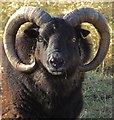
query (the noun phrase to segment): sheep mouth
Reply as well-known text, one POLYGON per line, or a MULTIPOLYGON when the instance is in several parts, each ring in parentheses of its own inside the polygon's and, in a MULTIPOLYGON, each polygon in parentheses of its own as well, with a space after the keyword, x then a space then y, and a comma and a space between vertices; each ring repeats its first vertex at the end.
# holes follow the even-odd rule
POLYGON ((62 75, 63 73, 64 72, 56 71, 51 71, 49 72, 53 75, 62 75))
POLYGON ((48 71, 53 75, 60 75, 64 74, 64 71, 62 70, 57 70, 49 69, 48 71))
POLYGON ((57 69, 50 67, 52 68, 48 67, 47 68, 48 72, 52 74, 53 75, 63 75, 65 70, 62 68, 57 69))

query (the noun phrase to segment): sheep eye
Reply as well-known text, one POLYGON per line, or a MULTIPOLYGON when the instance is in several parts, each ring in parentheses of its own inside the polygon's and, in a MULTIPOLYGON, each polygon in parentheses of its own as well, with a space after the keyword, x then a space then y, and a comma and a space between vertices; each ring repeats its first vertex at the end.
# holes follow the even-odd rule
POLYGON ((72 42, 75 43, 76 42, 76 38, 72 38, 72 42))
POLYGON ((43 42, 44 40, 42 36, 39 36, 38 38, 38 42, 43 42))
POLYGON ((44 42, 48 44, 48 41, 44 38, 41 36, 39 36, 37 40, 39 41, 37 42, 44 42))

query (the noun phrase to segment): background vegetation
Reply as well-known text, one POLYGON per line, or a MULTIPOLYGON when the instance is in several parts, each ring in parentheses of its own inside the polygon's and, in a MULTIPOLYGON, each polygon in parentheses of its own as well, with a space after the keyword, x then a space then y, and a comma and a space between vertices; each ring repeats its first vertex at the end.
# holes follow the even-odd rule
MULTIPOLYGON (((106 57, 102 64, 95 70, 90 72, 86 73, 86 78, 83 84, 83 89, 84 101, 85 101, 84 105, 84 109, 81 114, 80 117, 81 118, 112 118, 112 112, 113 114, 112 105, 113 105, 112 100, 114 100, 113 97, 114 97, 112 93, 112 81, 114 74, 113 76, 114 63, 113 56, 114 56, 113 52, 114 48, 114 17, 114 7, 113 2, 101 2, 97 3, 93 2, 64 2, 60 3, 56 2, 48 2, 50 1, 42 2, 27 2, 27 0, 24 1, 26 2, 2 2, 0 3, 2 7, 0 14, 1 18, 0 29, 0 39, 4 38, 3 37, 3 33, 5 25, 9 18, 16 10, 22 6, 27 6, 29 5, 38 6, 42 8, 48 12, 52 15, 58 14, 62 13, 65 14, 76 8, 87 7, 91 7, 95 9, 101 13, 105 16, 108 22, 110 30, 111 35, 111 39, 110 48, 106 57)), ((92 32, 91 33, 88 37, 90 40, 92 45, 94 45, 93 50, 93 55, 91 59, 94 57, 98 48, 99 38, 99 36, 97 32, 93 26, 89 24, 85 23, 84 25, 83 23, 83 27, 90 30, 92 32)))

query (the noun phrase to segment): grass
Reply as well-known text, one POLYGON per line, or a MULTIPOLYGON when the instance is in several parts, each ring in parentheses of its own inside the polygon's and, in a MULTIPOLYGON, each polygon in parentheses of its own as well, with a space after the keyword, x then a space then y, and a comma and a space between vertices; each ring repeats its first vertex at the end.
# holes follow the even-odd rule
MULTIPOLYGON (((114 66, 114 62, 112 59, 113 54, 112 51, 114 48, 114 42, 113 44, 114 36, 114 31, 113 33, 114 27, 114 19, 112 15, 114 10, 114 3, 104 2, 97 3, 91 2, 77 2, 79 3, 74 2, 70 3, 69 1, 64 3, 50 2, 28 2, 25 0, 25 2, 0 2, 2 7, 0 15, 2 19, 1 23, 0 24, 0 38, 3 38, 3 33, 5 25, 10 16, 19 8, 22 6, 27 6, 29 5, 38 6, 42 8, 48 12, 52 15, 63 13, 65 14, 75 8, 87 7, 91 7, 95 9, 101 13, 105 16, 108 22, 109 27, 111 32, 111 42, 109 51, 107 56, 103 62, 103 64, 98 68, 95 71, 87 72, 85 76, 85 81, 83 82, 83 86, 84 104, 84 108, 80 116, 80 118, 100 118, 100 120, 104 119, 104 118, 108 120, 110 118, 112 118, 112 114, 113 114, 112 108, 113 104, 112 105, 112 100, 114 100, 114 97, 112 93, 112 80, 114 76, 114 75, 109 72, 109 74, 103 73, 104 69, 105 68, 109 66, 110 68, 113 64, 114 66), (104 67, 100 67, 103 66, 105 66, 104 67)), ((93 27, 91 27, 91 33, 90 38, 92 39, 92 43, 95 45, 99 43, 98 42, 97 36, 93 27)), ((94 46, 93 50, 93 54, 95 54, 96 48, 98 47, 94 46)))
POLYGON ((108 77, 101 73, 97 73, 96 71, 94 71, 86 73, 85 78, 85 80, 83 84, 83 88, 84 104, 84 108, 80 116, 80 118, 112 118, 112 104, 113 106, 112 101, 113 97, 112 92, 112 78, 110 77, 108 77))

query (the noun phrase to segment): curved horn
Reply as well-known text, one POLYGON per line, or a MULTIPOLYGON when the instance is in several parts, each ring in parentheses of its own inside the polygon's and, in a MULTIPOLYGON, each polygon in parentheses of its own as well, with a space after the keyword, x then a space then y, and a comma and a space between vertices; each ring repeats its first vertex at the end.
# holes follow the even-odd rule
POLYGON ((4 48, 9 61, 10 61, 11 65, 16 69, 20 71, 27 72, 31 71, 31 69, 32 71, 35 65, 35 58, 32 59, 32 63, 27 65, 24 64, 20 61, 15 52, 15 47, 14 49, 15 43, 16 34, 19 28, 23 23, 28 22, 33 22, 37 24, 38 26, 42 27, 48 22, 51 20, 51 16, 43 10, 37 7, 27 6, 29 7, 23 7, 18 10, 12 15, 7 23, 6 28, 5 26, 4 39, 4 48))
POLYGON ((80 67, 80 70, 83 71, 88 71, 94 69, 102 62, 106 55, 109 47, 110 39, 110 35, 108 26, 105 18, 98 12, 97 12, 92 8, 82 8, 78 10, 77 9, 64 16, 64 19, 69 22, 72 26, 75 26, 80 24, 84 22, 87 22, 93 24, 94 26, 97 30, 101 38, 99 45, 99 48, 97 53, 94 59, 89 63, 80 67))

